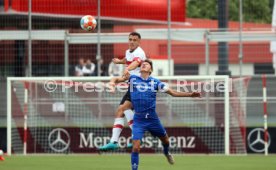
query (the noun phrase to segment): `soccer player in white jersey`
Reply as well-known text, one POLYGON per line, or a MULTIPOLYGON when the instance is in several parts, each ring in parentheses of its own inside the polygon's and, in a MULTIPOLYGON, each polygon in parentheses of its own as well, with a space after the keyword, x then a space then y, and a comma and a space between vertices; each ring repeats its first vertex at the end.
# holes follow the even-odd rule
MULTIPOLYGON (((126 118, 129 126, 132 130, 133 120, 133 118, 134 114, 132 110, 130 95, 129 89, 128 88, 128 92, 124 95, 116 112, 116 116, 114 122, 111 139, 109 143, 105 145, 100 147, 99 150, 103 150, 104 151, 117 149, 119 148, 118 144, 118 140, 124 126, 124 115, 126 118)), ((145 60, 146 58, 145 54, 143 50, 139 45, 140 45, 141 36, 139 33, 135 32, 131 32, 129 35, 129 44, 129 48, 130 49, 126 50, 125 56, 126 57, 121 60, 117 58, 114 58, 113 61, 116 64, 126 64, 126 68, 124 72, 123 77, 128 74, 133 75, 139 75, 140 73, 140 66, 141 62, 145 60)), ((132 147, 131 143, 128 147, 132 147)))
POLYGON ((174 160, 172 156, 169 151, 169 138, 156 112, 156 95, 157 91, 164 92, 172 96, 177 97, 200 97, 200 93, 196 92, 188 93, 190 92, 180 92, 170 89, 167 85, 163 83, 159 80, 155 78, 150 76, 153 69, 151 61, 147 59, 142 63, 141 68, 141 75, 133 75, 122 77, 113 78, 110 82, 111 88, 113 92, 115 89, 115 83, 123 82, 129 80, 131 100, 135 112, 133 124, 132 135, 133 145, 131 157, 131 162, 132 170, 138 170, 139 162, 140 142, 145 132, 148 131, 154 136, 158 137, 162 142, 163 148, 163 152, 167 159, 170 164, 174 164, 174 160))

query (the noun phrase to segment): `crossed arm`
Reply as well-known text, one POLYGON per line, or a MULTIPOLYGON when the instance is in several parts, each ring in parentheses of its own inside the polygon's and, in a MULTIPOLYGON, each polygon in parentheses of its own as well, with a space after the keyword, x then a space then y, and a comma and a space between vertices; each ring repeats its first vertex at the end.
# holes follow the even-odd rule
MULTIPOLYGON (((136 60, 132 62, 125 70, 123 74, 124 76, 129 73, 127 72, 135 69, 140 65, 140 62, 136 60)), ((126 58, 121 59, 121 60, 117 58, 114 58, 113 61, 115 64, 126 64, 126 58)))
POLYGON ((121 59, 115 58, 114 57, 112 61, 114 62, 112 63, 119 64, 126 64, 126 58, 121 59))

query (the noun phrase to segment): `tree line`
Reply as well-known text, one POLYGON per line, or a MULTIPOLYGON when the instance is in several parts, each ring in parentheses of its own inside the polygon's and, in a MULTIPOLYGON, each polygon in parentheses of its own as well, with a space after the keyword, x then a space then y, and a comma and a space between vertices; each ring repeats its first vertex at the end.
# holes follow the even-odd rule
MULTIPOLYGON (((265 23, 271 23, 272 19, 272 14, 273 10, 274 0, 243 0, 243 20, 244 22, 265 23)), ((218 8, 217 1, 219 0, 188 0, 187 5, 187 17, 190 18, 199 18, 214 19, 214 20, 218 18, 218 8)), ((228 0, 228 11, 229 21, 239 21, 239 1, 241 0, 228 0)))

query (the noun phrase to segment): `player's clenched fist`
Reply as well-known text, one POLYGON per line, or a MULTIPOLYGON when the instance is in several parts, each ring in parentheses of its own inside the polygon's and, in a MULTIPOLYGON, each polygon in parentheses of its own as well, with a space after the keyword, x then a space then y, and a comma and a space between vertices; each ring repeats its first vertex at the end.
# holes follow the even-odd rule
POLYGON ((191 95, 191 97, 201 97, 201 93, 197 92, 192 92, 191 95))

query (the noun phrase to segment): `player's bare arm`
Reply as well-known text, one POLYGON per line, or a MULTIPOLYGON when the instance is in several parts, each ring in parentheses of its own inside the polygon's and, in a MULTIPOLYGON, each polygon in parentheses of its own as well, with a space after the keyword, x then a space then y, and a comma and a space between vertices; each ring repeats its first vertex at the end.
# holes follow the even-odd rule
POLYGON ((110 80, 109 85, 110 86, 108 86, 111 92, 115 92, 115 86, 117 83, 124 82, 129 79, 129 76, 131 75, 127 74, 126 76, 119 77, 115 77, 110 80))
POLYGON ((130 64, 125 70, 123 74, 123 76, 127 76, 125 75, 129 73, 129 71, 136 69, 138 66, 139 68, 140 63, 141 65, 141 60, 136 60, 130 64))
POLYGON ((123 59, 113 58, 112 62, 113 60, 113 63, 118 64, 126 64, 126 59, 124 57, 123 59))
POLYGON ((114 84, 122 82, 124 82, 129 79, 129 74, 128 76, 122 77, 115 77, 110 80, 110 84, 114 84))
POLYGON ((179 92, 169 88, 166 92, 168 94, 174 97, 199 97, 202 95, 198 92, 179 92))

